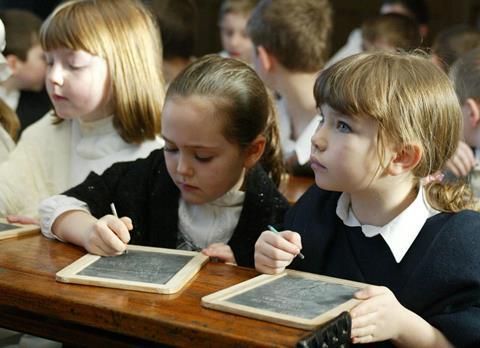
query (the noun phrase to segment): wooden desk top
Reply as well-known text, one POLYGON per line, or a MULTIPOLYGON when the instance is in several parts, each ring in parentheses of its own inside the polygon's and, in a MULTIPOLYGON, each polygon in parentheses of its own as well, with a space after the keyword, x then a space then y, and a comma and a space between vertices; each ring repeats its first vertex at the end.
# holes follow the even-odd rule
POLYGON ((192 281, 179 293, 172 295, 163 295, 55 282, 55 273, 84 254, 83 250, 71 245, 49 240, 39 234, 0 241, 0 326, 24 331, 81 346, 114 345, 119 347, 140 346, 153 346, 157 343, 179 346, 202 347, 208 346, 265 347, 292 347, 307 331, 238 316, 201 307, 200 301, 203 296, 258 275, 255 270, 216 263, 208 263, 192 281))
POLYGON ((279 190, 287 199, 290 204, 294 204, 312 184, 316 183, 315 182, 314 178, 310 177, 291 176, 291 174, 286 181, 281 183, 279 190))

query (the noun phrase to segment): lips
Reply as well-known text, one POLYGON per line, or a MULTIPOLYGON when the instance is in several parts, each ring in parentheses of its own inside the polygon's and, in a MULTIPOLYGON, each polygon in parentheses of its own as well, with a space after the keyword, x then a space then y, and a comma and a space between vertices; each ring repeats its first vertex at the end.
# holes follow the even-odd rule
POLYGON ((322 170, 326 170, 327 168, 323 165, 315 158, 312 156, 311 155, 310 160, 311 167, 314 171, 315 169, 322 170))
POLYGON ((193 191, 198 190, 198 187, 184 183, 179 182, 178 185, 179 186, 181 190, 190 192, 193 191))
POLYGON ((56 101, 60 101, 67 100, 67 98, 63 96, 57 94, 53 94, 52 97, 53 100, 56 101))

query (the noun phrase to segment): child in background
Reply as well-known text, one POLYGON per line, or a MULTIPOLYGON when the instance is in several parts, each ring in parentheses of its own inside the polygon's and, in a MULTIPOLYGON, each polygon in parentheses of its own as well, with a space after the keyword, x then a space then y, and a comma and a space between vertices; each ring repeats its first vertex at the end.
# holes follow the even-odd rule
POLYGON ((322 68, 328 55, 329 35, 331 27, 331 9, 327 0, 262 0, 254 11, 248 23, 247 30, 255 46, 254 63, 257 72, 267 86, 278 93, 281 98, 278 103, 280 121, 281 143, 285 161, 288 169, 295 174, 303 172, 301 167, 307 163, 310 155, 310 139, 318 123, 316 106, 312 91, 315 79, 318 73, 322 68))
MULTIPOLYGON (((441 31, 435 38, 431 52, 431 58, 434 63, 447 73, 449 72, 452 64, 460 57, 464 54, 476 48, 480 47, 480 31, 472 27, 464 25, 458 25, 441 31)), ((457 150, 452 158, 446 164, 447 174, 448 180, 455 179, 455 177, 466 177, 472 172, 477 162, 476 155, 472 150, 471 146, 477 146, 471 143, 460 141, 457 150)), ((469 89, 468 94, 472 91, 471 87, 474 80, 469 78, 469 89)), ((457 94, 461 82, 457 77, 456 82, 457 94)), ((472 125, 469 121, 463 125, 471 129, 472 125)), ((470 72, 476 77, 475 69, 470 72)), ((478 192, 474 186, 475 195, 478 196, 478 192)), ((469 68, 473 68, 472 61, 469 68)), ((468 111, 463 108, 464 113, 468 111)), ((462 75, 466 72, 462 71, 462 75)), ((460 102, 464 103, 465 100, 460 102)))
POLYGON ((467 175, 476 198, 480 198, 480 168, 478 168, 480 161, 480 57, 480 47, 461 56, 451 67, 450 72, 450 76, 454 83, 454 86, 462 109, 463 119, 463 130, 461 133, 463 136, 464 151, 457 150, 454 156, 450 159, 448 167, 456 176, 463 176, 467 175))
POLYGON ((179 249, 202 250, 207 255, 240 265, 253 267, 254 242, 267 224, 282 221, 289 204, 277 189, 283 170, 281 153, 278 148, 278 132, 275 110, 263 83, 249 66, 239 60, 210 55, 198 60, 185 69, 169 86, 162 117, 162 135, 166 142, 164 150, 154 151, 147 159, 115 164, 100 176, 92 173, 83 183, 59 196, 53 196, 41 204, 41 228, 45 235, 82 246, 92 254, 111 255, 122 253, 130 241, 136 244, 179 249), (112 201, 123 218, 119 219, 111 215, 110 206, 112 201), (135 227, 131 234, 132 221, 135 227))
POLYGON ((40 33, 41 44, 46 53, 47 69, 47 89, 55 109, 26 130, 18 144, 7 160, 0 165, 0 215, 17 214, 33 217, 37 216, 39 203, 43 199, 63 191, 83 181, 91 171, 101 173, 113 163, 145 157, 153 150, 162 147, 162 141, 158 138, 161 110, 164 94, 161 66, 161 49, 158 30, 148 11, 138 2, 126 0, 86 0, 82 1, 74 0, 60 4, 43 24, 40 33))
POLYGON ((433 62, 443 70, 448 73, 451 65, 462 55, 475 48, 480 47, 480 31, 475 28, 464 25, 458 25, 441 31, 435 38, 431 50, 431 58, 433 62))
POLYGON ((197 9, 194 0, 188 0, 178 1, 176 0, 151 0, 147 3, 157 18, 159 24, 163 49, 163 72, 167 85, 189 64, 193 61, 194 53, 195 22, 197 9))
POLYGON ((394 13, 380 15, 363 23, 362 28, 362 35, 363 41, 362 45, 363 51, 369 51, 381 49, 393 50, 398 49, 409 51, 420 47, 421 43, 421 38, 419 34, 419 30, 417 22, 409 17, 394 13))
MULTIPOLYGON (((380 14, 384 14, 395 13, 403 15, 413 19, 418 23, 419 34, 422 42, 427 37, 429 30, 428 24, 429 16, 428 9, 424 0, 383 0, 380 9, 380 14)), ((348 38, 347 43, 332 56, 325 65, 325 68, 348 56, 359 53, 363 51, 362 44, 362 30, 359 28, 355 28, 350 34, 348 38)))
POLYGON ((6 57, 9 68, 12 74, 9 78, 0 84, 0 97, 7 103, 10 108, 16 112, 20 120, 22 130, 42 117, 47 112, 51 109, 51 104, 48 96, 45 90, 45 76, 46 66, 43 51, 39 39, 39 32, 42 22, 40 18, 34 14, 25 10, 12 9, 0 12, 0 17, 5 25, 7 40, 7 44, 4 53, 6 57))
MULTIPOLYGON (((15 142, 17 138, 18 131, 20 127, 20 122, 15 112, 0 98, 0 163, 7 159, 9 152, 11 152, 15 146, 15 142)), ((4 56, 0 53, 0 81, 4 80, 10 76, 10 72, 4 56)), ((5 30, 2 22, 0 19, 0 52, 4 49, 6 44, 5 37, 5 30)))
POLYGON ((228 57, 240 59, 248 63, 251 63, 253 58, 253 44, 246 30, 247 23, 251 14, 258 2, 258 0, 224 0, 220 8, 219 15, 219 23, 221 42, 224 50, 219 54, 223 57, 228 57))
POLYGON ((257 270, 266 273, 279 273, 288 266, 294 269, 373 284, 357 292, 354 297, 365 300, 351 310, 353 343, 383 342, 378 346, 433 347, 477 347, 480 343, 480 233, 480 213, 465 209, 474 207, 468 189, 460 183, 448 184, 432 180, 423 187, 422 182, 441 169, 455 150, 461 125, 461 110, 451 83, 445 74, 425 57, 382 51, 351 56, 323 71, 316 82, 314 93, 323 119, 312 139, 312 162, 316 183, 287 214, 283 232, 276 234, 265 230, 256 244, 255 261, 257 270), (306 259, 295 258, 301 248, 306 259))

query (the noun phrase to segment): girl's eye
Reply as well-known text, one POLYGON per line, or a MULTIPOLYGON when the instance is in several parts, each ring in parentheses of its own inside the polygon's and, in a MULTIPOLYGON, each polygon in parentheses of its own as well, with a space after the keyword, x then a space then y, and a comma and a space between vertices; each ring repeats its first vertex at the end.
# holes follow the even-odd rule
POLYGON ((81 66, 79 66, 70 64, 68 65, 71 70, 79 70, 83 67, 81 66))
POLYGON ((338 121, 337 128, 340 132, 345 133, 350 133, 352 130, 350 126, 346 123, 342 121, 338 121))
POLYGON ((174 147, 170 147, 164 146, 164 151, 166 152, 173 153, 178 151, 178 149, 174 147))
POLYGON ((195 155, 195 159, 199 161, 200 162, 205 163, 211 161, 213 158, 213 156, 201 156, 195 155))

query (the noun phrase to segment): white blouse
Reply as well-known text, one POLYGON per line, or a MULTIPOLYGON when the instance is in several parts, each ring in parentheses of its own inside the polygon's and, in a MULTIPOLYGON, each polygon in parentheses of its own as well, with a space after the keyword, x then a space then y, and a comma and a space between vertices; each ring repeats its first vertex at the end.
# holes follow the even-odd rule
POLYGON ((117 161, 129 161, 148 156, 151 151, 163 147, 163 140, 159 138, 153 140, 145 141, 140 144, 129 144, 124 141, 113 126, 113 116, 97 121, 89 123, 81 122, 77 119, 65 120, 59 124, 53 124, 54 118, 51 112, 26 129, 17 145, 9 155, 8 159, 0 165, 0 216, 10 214, 19 214, 37 217, 40 200, 59 193, 82 182, 91 170, 100 175, 107 168, 117 161))

